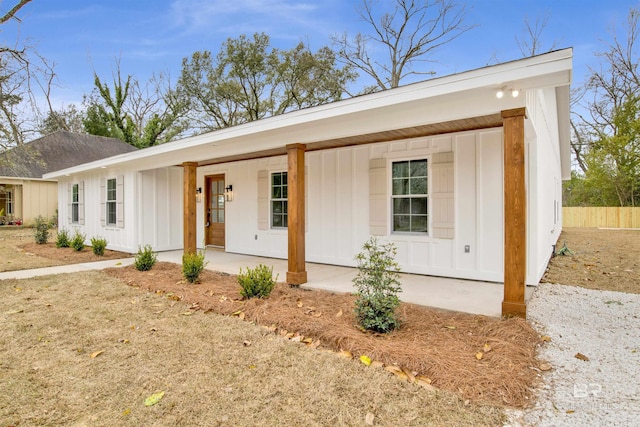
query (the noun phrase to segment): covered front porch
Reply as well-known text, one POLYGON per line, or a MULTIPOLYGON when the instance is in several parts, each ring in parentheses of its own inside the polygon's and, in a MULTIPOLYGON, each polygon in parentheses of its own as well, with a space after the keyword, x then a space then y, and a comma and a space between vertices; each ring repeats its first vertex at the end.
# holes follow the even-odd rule
MULTIPOLYGON (((419 305, 454 311, 497 317, 502 315, 501 306, 504 296, 504 284, 412 274, 401 274, 402 292, 399 296, 402 301, 419 305)), ((274 275, 278 274, 278 281, 285 281, 289 261, 285 259, 266 258, 225 252, 220 249, 208 248, 205 252, 205 258, 208 263, 206 269, 237 275, 241 268, 253 267, 262 264, 273 267, 274 275)), ((349 293, 354 291, 352 280, 358 271, 354 268, 306 262, 307 282, 300 287, 304 288, 324 290, 339 293, 349 293)), ((183 251, 164 251, 158 254, 158 260, 181 264, 183 251)), ((533 291, 534 287, 527 287, 525 299, 528 300, 533 291)))
MULTIPOLYGON (((468 307, 447 306, 446 301, 455 299, 457 295, 450 287, 442 284, 441 279, 434 280, 431 276, 411 275, 407 282, 416 284, 402 297, 407 301, 425 305, 482 314, 526 317, 525 287, 526 269, 527 226, 525 172, 525 125, 527 117, 526 108, 522 107, 500 111, 496 113, 431 124, 363 134, 353 137, 323 139, 305 144, 298 143, 288 144, 267 151, 259 150, 240 155, 183 162, 183 244, 184 252, 196 253, 198 228, 197 215, 198 167, 276 156, 286 156, 287 162, 288 210, 286 231, 287 245, 287 259, 282 261, 285 265, 279 277, 291 285, 314 286, 308 275, 306 205, 308 201, 307 188, 307 154, 311 152, 379 143, 390 143, 394 141, 464 132, 502 128, 502 165, 494 165, 502 170, 504 213, 503 233, 504 261, 503 283, 491 291, 480 282, 461 280, 467 290, 459 292, 467 299, 468 307), (423 301, 422 297, 432 295, 439 296, 431 299, 444 301, 438 305, 431 301, 423 301), (499 312, 494 312, 498 306, 503 309, 499 312)), ((381 220, 376 219, 386 208, 386 196, 375 195, 375 176, 369 173, 370 235, 389 236, 387 218, 383 215, 381 220)), ((435 238, 454 239, 453 188, 451 188, 451 201, 448 208, 452 211, 448 216, 450 223, 441 223, 443 219, 433 219, 434 225, 449 227, 446 235, 432 233, 435 238)), ((352 273, 338 289, 349 293, 351 289, 352 273)), ((450 156, 449 162, 453 162, 453 151, 445 154, 450 156)), ((386 180, 386 172, 382 172, 381 179, 386 180)), ((382 193, 387 194, 384 184, 382 193)), ((239 266, 232 271, 237 274, 239 266)), ((451 175, 451 187, 454 179, 451 175)))

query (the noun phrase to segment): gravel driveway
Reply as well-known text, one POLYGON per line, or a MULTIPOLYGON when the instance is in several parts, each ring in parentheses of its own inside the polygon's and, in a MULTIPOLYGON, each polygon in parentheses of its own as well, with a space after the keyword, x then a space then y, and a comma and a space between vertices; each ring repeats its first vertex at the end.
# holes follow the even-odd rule
POLYGON ((545 343, 540 352, 540 358, 551 363, 551 370, 541 374, 544 382, 535 407, 524 412, 514 412, 511 425, 542 426, 623 426, 640 425, 640 295, 616 292, 590 290, 577 287, 543 283, 537 288, 528 305, 528 317, 539 332, 550 337, 550 341, 545 343))

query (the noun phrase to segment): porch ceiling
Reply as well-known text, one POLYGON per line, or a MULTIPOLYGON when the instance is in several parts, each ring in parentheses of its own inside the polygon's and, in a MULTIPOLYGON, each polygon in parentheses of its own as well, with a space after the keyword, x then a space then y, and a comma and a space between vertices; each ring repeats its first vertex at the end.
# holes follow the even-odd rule
MULTIPOLYGON (((493 114, 444 122, 378 132, 331 139, 322 140, 306 143, 306 151, 312 151, 336 148, 356 145, 367 144, 443 134, 457 132, 502 127, 502 120, 501 113, 493 114)), ((198 162, 198 166, 202 166, 282 155, 286 155, 286 146, 279 148, 210 159, 198 162)))

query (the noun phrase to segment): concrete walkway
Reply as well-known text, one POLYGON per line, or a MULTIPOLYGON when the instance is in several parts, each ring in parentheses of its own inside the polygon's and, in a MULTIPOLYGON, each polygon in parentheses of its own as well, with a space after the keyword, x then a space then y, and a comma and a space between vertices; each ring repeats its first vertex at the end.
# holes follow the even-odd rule
MULTIPOLYGON (((501 316, 501 305, 503 297, 503 284, 409 274, 402 274, 400 280, 403 291, 399 296, 402 301, 449 310, 497 317, 501 316)), ((262 264, 273 266, 274 274, 278 274, 279 281, 286 277, 287 260, 227 253, 221 250, 209 249, 206 252, 207 269, 233 274, 237 274, 241 268, 252 267, 262 264)), ((350 293, 354 291, 352 280, 356 274, 356 268, 307 263, 308 282, 301 287, 312 289, 320 289, 342 293, 350 293)), ((122 259, 8 272, 0 272, 0 280, 9 279, 22 279, 45 275, 88 271, 133 264, 133 258, 122 259)), ((182 251, 158 252, 158 260, 181 264, 182 251)), ((527 287, 526 292, 528 299, 534 289, 527 287)))

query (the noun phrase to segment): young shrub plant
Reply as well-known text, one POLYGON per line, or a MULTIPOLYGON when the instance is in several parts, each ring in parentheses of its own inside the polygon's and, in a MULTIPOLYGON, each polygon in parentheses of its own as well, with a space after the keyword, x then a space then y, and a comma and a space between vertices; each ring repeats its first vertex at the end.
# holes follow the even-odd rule
POLYGON ((187 253, 183 254, 182 261, 182 265, 183 275, 186 280, 190 283, 196 283, 200 275, 207 263, 205 260, 205 255, 203 251, 196 253, 187 253))
POLYGON ((40 244, 46 244, 48 240, 49 236, 49 231, 51 227, 50 222, 40 215, 35 218, 34 231, 34 235, 35 243, 40 244))
POLYGON ((401 285, 399 281, 399 266, 395 260, 396 250, 394 243, 380 244, 375 237, 371 237, 363 246, 363 250, 356 256, 358 267, 358 272, 353 282, 357 290, 357 299, 355 303, 355 313, 360 326, 366 330, 382 333, 387 333, 399 327, 400 323, 395 311, 401 302, 397 296, 401 289, 401 285))
POLYGON ((145 245, 143 248, 139 247, 138 251, 134 259, 134 265, 137 270, 142 271, 147 271, 151 269, 157 260, 157 255, 153 251, 151 245, 145 245))
POLYGON ((269 296, 276 284, 277 278, 274 281, 273 274, 273 267, 268 267, 260 263, 256 268, 252 269, 248 267, 244 273, 241 267, 237 280, 241 287, 241 295, 247 299, 255 297, 260 298, 265 298, 269 296))
POLYGON ((70 238, 68 230, 65 228, 63 228, 58 231, 56 242, 56 247, 59 248, 68 248, 70 245, 70 238))
POLYGON ((103 256, 107 245, 107 242, 105 238, 99 237, 92 237, 91 240, 91 245, 93 253, 98 256, 103 256))
POLYGON ((79 232, 79 230, 76 230, 74 235, 70 243, 71 248, 72 248, 76 251, 81 251, 84 249, 85 245, 86 235, 83 233, 79 232))

